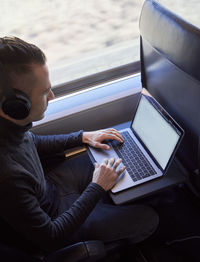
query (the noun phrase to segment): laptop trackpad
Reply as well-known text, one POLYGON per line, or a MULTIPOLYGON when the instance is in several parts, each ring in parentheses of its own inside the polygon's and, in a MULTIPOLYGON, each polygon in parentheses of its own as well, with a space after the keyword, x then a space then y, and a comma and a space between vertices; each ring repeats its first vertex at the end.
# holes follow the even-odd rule
MULTIPOLYGON (((97 163, 101 164, 105 158, 109 159, 113 157, 114 157, 116 161, 119 158, 115 151, 112 148, 109 150, 96 149, 96 148, 89 147, 90 151, 94 158, 97 163)), ((116 183, 116 185, 110 190, 114 193, 116 193, 123 190, 133 186, 134 184, 133 180, 132 179, 129 174, 125 170, 119 177, 116 183)), ((123 163, 121 163, 117 169, 118 171, 119 169, 119 168, 123 166, 123 163)))

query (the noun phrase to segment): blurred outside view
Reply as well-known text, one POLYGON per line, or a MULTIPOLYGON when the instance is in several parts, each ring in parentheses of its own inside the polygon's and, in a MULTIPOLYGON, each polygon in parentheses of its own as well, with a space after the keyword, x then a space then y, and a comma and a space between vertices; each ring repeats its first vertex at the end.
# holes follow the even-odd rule
MULTIPOLYGON (((45 52, 50 71, 54 70, 56 77, 52 78, 53 85, 62 82, 70 81, 81 77, 99 72, 139 60, 139 18, 143 2, 143 0, 45 0, 0 0, 1 7, 0 26, 0 37, 10 35, 19 37, 26 41, 36 44, 45 52)), ((200 0, 158 0, 170 8, 173 7, 175 12, 178 11, 180 15, 193 16, 199 21, 198 16, 200 12, 196 12, 196 5, 200 6, 200 0), (188 10, 193 10, 192 13, 188 10)))
MULTIPOLYGON (((1 5, 0 28, 0 36, 11 35, 18 36, 24 40, 38 45, 46 54, 49 67, 57 70, 57 77, 61 80, 63 72, 62 67, 67 68, 64 77, 68 81, 87 75, 92 74, 118 66, 132 62, 139 58, 139 51, 134 48, 135 45, 139 46, 139 30, 138 22, 143 0, 47 0, 17 0, 0 0, 1 5)), ((55 83, 59 79, 52 79, 55 83)))

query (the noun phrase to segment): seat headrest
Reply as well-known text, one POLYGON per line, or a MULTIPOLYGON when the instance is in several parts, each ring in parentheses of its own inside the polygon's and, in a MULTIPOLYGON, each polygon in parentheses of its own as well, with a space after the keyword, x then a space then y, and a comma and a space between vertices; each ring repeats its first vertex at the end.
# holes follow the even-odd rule
POLYGON ((146 40, 156 49, 167 56, 167 58, 181 69, 187 73, 200 81, 200 29, 187 22, 183 19, 180 16, 176 15, 154 1, 146 0, 143 6, 140 18, 140 32, 142 37, 146 40))
POLYGON ((200 110, 200 29, 192 25, 159 4, 152 0, 146 0, 143 6, 140 18, 141 50, 141 68, 142 84, 174 118, 185 130, 185 136, 178 151, 178 155, 187 168, 193 171, 200 169, 200 118, 199 114, 200 110))

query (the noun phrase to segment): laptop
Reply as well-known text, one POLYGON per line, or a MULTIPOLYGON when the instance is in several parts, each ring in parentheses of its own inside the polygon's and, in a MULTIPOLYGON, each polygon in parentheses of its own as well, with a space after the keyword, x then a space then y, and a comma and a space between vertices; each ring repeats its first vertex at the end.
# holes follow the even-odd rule
POLYGON ((168 168, 182 139, 184 135, 184 131, 178 124, 164 109, 149 93, 142 92, 139 99, 134 116, 131 123, 130 127, 120 130, 125 142, 121 144, 115 140, 105 141, 110 145, 111 149, 109 150, 96 149, 88 146, 89 154, 93 161, 100 163, 106 158, 114 157, 115 159, 122 158, 122 163, 118 168, 125 164, 126 170, 118 178, 117 182, 111 190, 112 193, 117 193, 127 189, 158 178, 166 174, 168 168))

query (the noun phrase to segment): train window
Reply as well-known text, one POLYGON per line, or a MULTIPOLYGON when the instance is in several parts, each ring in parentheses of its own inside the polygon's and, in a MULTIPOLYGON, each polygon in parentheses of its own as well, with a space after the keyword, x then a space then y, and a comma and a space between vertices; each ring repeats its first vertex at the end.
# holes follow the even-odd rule
POLYGON ((200 13, 200 1, 198 0, 189 0, 191 1, 185 0, 157 0, 157 2, 158 2, 180 16, 184 19, 189 22, 195 26, 199 28, 200 26, 199 11, 200 13))
POLYGON ((47 55, 51 78, 53 87, 61 83, 65 83, 107 70, 129 64, 135 61, 139 60, 139 18, 143 0, 103 0, 99 1, 89 0, 33 0, 17 0, 1 0, 1 5, 0 28, 1 36, 10 35, 14 35, 39 46, 47 55))

